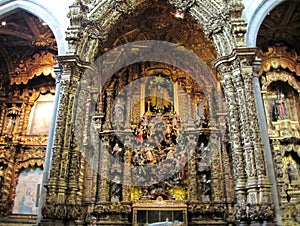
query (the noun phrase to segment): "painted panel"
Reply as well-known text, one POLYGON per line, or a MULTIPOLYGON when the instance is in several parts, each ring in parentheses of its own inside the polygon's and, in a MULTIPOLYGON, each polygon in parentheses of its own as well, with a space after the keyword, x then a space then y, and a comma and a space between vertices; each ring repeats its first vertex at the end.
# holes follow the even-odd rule
POLYGON ((41 168, 37 167, 31 167, 24 170, 21 170, 18 177, 18 183, 16 189, 16 194, 14 202, 13 213, 14 214, 37 214, 37 212, 39 205, 40 192, 41 188, 42 181, 43 171, 41 168))

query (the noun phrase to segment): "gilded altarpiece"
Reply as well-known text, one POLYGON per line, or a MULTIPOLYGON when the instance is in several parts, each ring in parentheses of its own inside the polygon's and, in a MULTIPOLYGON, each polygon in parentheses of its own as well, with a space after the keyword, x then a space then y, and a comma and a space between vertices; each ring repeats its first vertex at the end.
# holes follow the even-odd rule
MULTIPOLYGON (((186 73, 173 66, 161 63, 147 62, 128 66, 115 73, 105 84, 98 97, 98 101, 94 102, 95 98, 89 100, 90 109, 96 109, 91 118, 91 128, 85 131, 94 131, 87 139, 93 143, 92 147, 80 144, 88 163, 84 182, 85 191, 83 195, 87 209, 85 220, 86 224, 93 221, 100 225, 105 225, 114 222, 121 224, 130 224, 137 221, 136 212, 132 208, 137 206, 140 211, 149 209, 149 204, 153 210, 159 210, 159 206, 155 204, 163 202, 170 211, 177 208, 184 210, 186 214, 178 219, 170 217, 157 217, 160 221, 173 220, 180 225, 204 223, 213 224, 217 222, 221 224, 232 221, 233 201, 233 184, 230 166, 230 156, 225 132, 219 123, 223 121, 225 114, 217 114, 218 108, 216 104, 218 94, 215 88, 205 89, 186 73)), ((79 89, 79 97, 86 91, 86 82, 82 82, 79 89)), ((97 91, 97 81, 93 78, 92 90, 97 91)), ((146 224, 157 222, 151 218, 146 224)), ((75 138, 80 135, 75 133, 75 138)))
POLYGON ((287 46, 277 45, 275 46, 270 46, 266 52, 261 51, 260 56, 262 59, 260 75, 261 75, 261 81, 262 93, 268 125, 268 131, 272 149, 274 167, 280 198, 280 204, 284 225, 298 225, 300 221, 300 167, 300 101, 299 96, 300 92, 299 67, 300 69, 299 58, 296 52, 285 47, 287 46))
POLYGON ((12 76, 10 82, 10 86, 6 86, 5 89, 0 91, 0 106, 1 110, 0 115, 0 196, 1 200, 0 207, 0 225, 6 225, 9 223, 21 222, 26 223, 34 223, 37 217, 39 206, 40 191, 42 184, 42 179, 48 134, 54 100, 55 82, 52 72, 54 63, 53 54, 43 52, 36 54, 26 62, 20 62, 20 65, 16 65, 15 72, 12 76), (44 105, 41 108, 40 104, 44 105), (43 62, 42 66, 39 64, 43 62))
MULTIPOLYGON (((68 55, 58 57, 58 62, 62 67, 61 93, 53 149, 53 156, 46 200, 43 210, 44 225, 62 225, 66 222, 81 225, 131 225, 136 220, 135 211, 144 211, 145 215, 162 205, 180 210, 188 215, 188 219, 180 216, 177 220, 172 216, 168 220, 188 221, 187 225, 224 225, 235 222, 255 222, 272 220, 273 211, 269 196, 269 185, 265 173, 265 168, 252 88, 252 59, 256 55, 252 49, 244 49, 244 36, 246 24, 241 17, 243 6, 242 1, 234 1, 224 7, 227 11, 218 10, 213 1, 169 1, 175 8, 162 1, 145 1, 145 5, 130 1, 124 2, 116 1, 113 7, 110 0, 96 5, 76 2, 69 8, 70 25, 67 32, 67 38, 69 45, 68 55), (209 65, 210 73, 203 74, 200 82, 195 82, 188 73, 170 65, 176 65, 175 60, 169 65, 155 62, 131 63, 116 72, 106 81, 101 81, 105 75, 83 72, 95 69, 91 64, 97 57, 106 59, 99 69, 104 71, 118 64, 121 54, 127 59, 134 58, 145 50, 146 54, 150 40, 161 40, 173 43, 171 52, 167 49, 156 48, 153 52, 161 58, 169 59, 171 55, 181 52, 178 61, 183 60, 181 49, 188 48, 197 54, 206 63, 194 64, 186 59, 182 61, 196 67, 198 72, 203 72, 203 64, 209 65), (209 15, 213 15, 202 28, 193 19, 183 27, 181 21, 174 18, 170 12, 176 8, 184 11, 191 6, 195 6, 190 12, 198 22, 209 15), (131 49, 115 47, 137 41, 144 39, 145 43, 134 44, 131 49), (210 63, 216 58, 215 67, 221 73, 212 72, 210 63), (219 60, 212 44, 213 39, 218 50, 219 60), (222 96, 220 79, 223 83, 225 102, 222 96)), ((139 223, 154 223, 146 216, 144 221, 139 223)), ((158 210, 159 221, 166 221, 158 210)))

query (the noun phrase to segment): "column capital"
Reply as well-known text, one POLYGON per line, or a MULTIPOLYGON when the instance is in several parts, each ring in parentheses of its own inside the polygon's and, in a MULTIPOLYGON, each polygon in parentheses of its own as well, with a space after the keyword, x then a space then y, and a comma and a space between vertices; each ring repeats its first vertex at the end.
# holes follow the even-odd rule
POLYGON ((78 55, 58 55, 60 56, 56 56, 55 58, 59 65, 64 66, 69 65, 67 66, 73 65, 71 66, 75 66, 75 65, 79 67, 87 68, 91 63, 82 61, 78 55))
POLYGON ((257 54, 257 49, 255 48, 248 48, 244 47, 246 48, 238 48, 233 50, 232 53, 226 56, 223 56, 216 59, 212 62, 214 68, 216 68, 221 74, 229 70, 231 70, 237 67, 238 66, 243 66, 247 65, 250 66, 253 62, 254 61, 257 54))

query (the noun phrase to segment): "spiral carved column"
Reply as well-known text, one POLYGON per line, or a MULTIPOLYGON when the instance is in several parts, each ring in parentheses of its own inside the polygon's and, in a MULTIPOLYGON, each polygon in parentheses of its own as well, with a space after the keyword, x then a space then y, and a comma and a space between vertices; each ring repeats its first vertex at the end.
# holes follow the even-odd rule
MULTIPOLYGON (((191 201, 194 201, 198 199, 197 178, 197 171, 196 154, 196 150, 192 150, 190 154, 191 154, 190 159, 188 163, 188 169, 190 181, 189 186, 189 191, 190 197, 189 197, 191 201)), ((189 143, 192 144, 193 148, 196 144, 196 137, 193 135, 189 135, 188 140, 189 138, 189 143)))
POLYGON ((105 123, 103 126, 103 129, 106 130, 110 130, 112 129, 111 118, 111 111, 113 103, 113 94, 114 90, 111 88, 107 89, 106 90, 106 99, 107 103, 106 106, 105 123))
POLYGON ((241 205, 245 204, 246 200, 246 183, 245 166, 242 145, 241 141, 240 124, 238 114, 237 106, 234 87, 233 82, 231 78, 231 73, 228 71, 224 71, 222 74, 222 78, 221 82, 224 88, 225 99, 227 103, 228 116, 228 122, 229 126, 232 152, 233 164, 233 171, 236 183, 235 184, 235 188, 237 200, 237 205, 241 205))
POLYGON ((109 177, 108 179, 109 173, 109 168, 110 164, 109 159, 109 146, 110 148, 109 142, 109 138, 105 136, 101 138, 100 151, 100 156, 101 162, 99 171, 100 173, 100 178, 98 188, 98 196, 97 194, 98 199, 100 202, 104 202, 109 201, 109 177))
MULTIPOLYGON (((124 201, 130 201, 131 196, 130 198, 131 192, 130 194, 131 176, 131 153, 129 148, 127 147, 125 148, 124 159, 124 163, 123 178, 122 195, 123 202, 124 201)), ((125 140, 130 140, 130 137, 129 137, 125 140)))
MULTIPOLYGON (((73 139, 73 124, 69 122, 74 122, 74 109, 75 97, 81 75, 83 71, 84 65, 76 56, 61 56, 57 58, 63 69, 61 80, 61 84, 59 104, 53 146, 53 154, 49 180, 47 184, 47 196, 45 204, 42 211, 43 217, 40 225, 48 225, 47 219, 57 218, 60 222, 68 216, 72 218, 77 218, 80 211, 76 205, 77 201, 78 187, 78 173, 80 165, 80 154, 74 150, 73 139), (71 160, 73 164, 69 164, 71 160)), ((57 223, 58 226, 61 223, 57 223)))
POLYGON ((237 199, 237 204, 235 207, 235 218, 240 222, 249 222, 254 223, 260 221, 273 222, 273 208, 270 199, 270 185, 267 179, 262 146, 259 134, 258 122, 254 98, 253 86, 252 82, 253 78, 253 68, 252 64, 255 54, 254 49, 238 49, 228 59, 217 62, 218 66, 223 65, 223 67, 219 67, 221 73, 223 86, 226 100, 228 106, 230 133, 233 152, 233 161, 234 167, 242 164, 244 166, 234 171, 237 181, 235 187, 237 199), (246 200, 239 201, 240 192, 242 191, 244 199, 246 190, 246 200), (235 139, 238 140, 239 145, 237 149, 235 146, 235 139), (246 171, 242 177, 240 170, 246 171), (238 182, 243 181, 242 185, 238 182))
POLYGON ((251 139, 250 129, 249 126, 250 126, 249 119, 247 111, 249 110, 245 104, 246 101, 243 81, 240 74, 241 73, 240 68, 235 68, 233 72, 234 80, 234 85, 238 96, 237 101, 241 126, 240 125, 241 131, 241 137, 243 145, 243 153, 245 161, 245 168, 247 176, 247 203, 253 204, 257 203, 257 177, 255 168, 254 151, 251 139))

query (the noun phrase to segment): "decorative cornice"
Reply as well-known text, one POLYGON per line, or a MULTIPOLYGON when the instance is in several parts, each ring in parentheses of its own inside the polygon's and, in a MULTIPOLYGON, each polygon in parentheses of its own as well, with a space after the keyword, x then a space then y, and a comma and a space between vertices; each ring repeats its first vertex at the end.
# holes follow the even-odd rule
POLYGON ((64 66, 67 65, 75 65, 86 68, 87 67, 91 64, 88 62, 86 62, 82 61, 78 55, 61 55, 59 56, 55 56, 55 58, 58 62, 59 64, 64 66))
POLYGON ((256 48, 245 48, 247 47, 243 48, 234 49, 230 55, 220 57, 214 60, 212 63, 213 67, 218 69, 222 64, 225 64, 232 63, 237 60, 240 60, 240 63, 243 64, 243 60, 241 59, 250 58, 252 62, 255 58, 257 50, 256 48))

